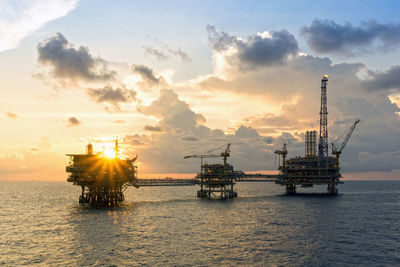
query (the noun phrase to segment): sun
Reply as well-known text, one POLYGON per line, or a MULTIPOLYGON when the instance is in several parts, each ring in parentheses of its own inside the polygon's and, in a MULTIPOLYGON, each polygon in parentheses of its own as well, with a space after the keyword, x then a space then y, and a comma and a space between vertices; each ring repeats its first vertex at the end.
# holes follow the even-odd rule
POLYGON ((103 152, 103 153, 105 157, 110 159, 115 158, 116 158, 116 151, 112 148, 105 148, 103 152))

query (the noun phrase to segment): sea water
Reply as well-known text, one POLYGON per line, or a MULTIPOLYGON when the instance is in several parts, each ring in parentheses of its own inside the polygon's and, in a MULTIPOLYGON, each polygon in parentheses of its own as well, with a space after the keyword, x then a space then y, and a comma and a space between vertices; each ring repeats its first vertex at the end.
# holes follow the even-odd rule
POLYGON ((36 265, 51 266, 226 266, 246 265, 251 266, 400 266, 400 182, 369 182, 349 181, 340 186, 338 196, 327 196, 325 187, 299 189, 297 195, 284 195, 284 188, 272 183, 237 183, 238 198, 221 201, 198 199, 196 193, 197 187, 159 187, 129 188, 125 193, 125 202, 119 208, 105 209, 92 209, 78 204, 80 189, 66 182, 0 182, 0 266, 36 265))

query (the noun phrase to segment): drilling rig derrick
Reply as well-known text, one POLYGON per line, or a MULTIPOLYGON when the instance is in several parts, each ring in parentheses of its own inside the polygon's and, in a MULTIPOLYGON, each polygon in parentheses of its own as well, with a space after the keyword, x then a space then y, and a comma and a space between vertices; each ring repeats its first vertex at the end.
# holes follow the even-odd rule
POLYGON ((305 136, 305 157, 296 157, 286 160, 286 156, 288 152, 285 144, 283 149, 274 152, 283 158, 283 163, 278 166, 279 175, 275 183, 285 186, 287 194, 292 194, 296 193, 296 186, 307 187, 312 187, 315 185, 328 185, 328 194, 337 194, 337 185, 344 182, 340 181, 341 175, 339 165, 339 156, 350 137, 359 120, 354 123, 347 135, 340 149, 336 149, 332 144, 332 157, 328 153, 328 121, 327 98, 327 90, 328 76, 324 75, 321 80, 321 97, 320 114, 320 129, 318 143, 318 153, 316 153, 317 131, 306 131, 305 136))

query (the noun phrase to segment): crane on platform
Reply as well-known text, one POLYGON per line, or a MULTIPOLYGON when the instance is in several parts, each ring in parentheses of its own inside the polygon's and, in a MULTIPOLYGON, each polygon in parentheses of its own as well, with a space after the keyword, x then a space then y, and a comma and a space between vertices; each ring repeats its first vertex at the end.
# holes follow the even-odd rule
POLYGON ((333 142, 332 145, 332 155, 335 155, 336 157, 336 161, 335 168, 339 169, 339 157, 342 151, 345 147, 351 136, 357 125, 360 121, 358 118, 352 125, 349 130, 344 140, 339 149, 337 149, 333 142))
MULTIPOLYGON (((224 167, 226 167, 227 156, 228 158, 230 155, 230 144, 229 142, 226 146, 226 147, 225 151, 219 154, 197 154, 184 156, 184 159, 191 158, 200 158, 201 160, 201 166, 203 166, 203 158, 216 158, 223 157, 224 159, 224 167)), ((211 151, 213 151, 212 149, 211 151)))

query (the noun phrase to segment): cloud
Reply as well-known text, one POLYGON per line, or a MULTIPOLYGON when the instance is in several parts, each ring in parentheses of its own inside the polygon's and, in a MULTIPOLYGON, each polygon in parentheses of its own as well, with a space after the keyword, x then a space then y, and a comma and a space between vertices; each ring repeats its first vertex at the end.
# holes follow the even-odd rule
POLYGON ((379 49, 383 51, 391 51, 396 49, 400 43, 400 24, 381 24, 374 21, 366 22, 358 26, 354 26, 350 23, 339 24, 332 20, 323 20, 315 19, 310 26, 301 27, 301 32, 305 37, 312 50, 320 54, 336 54, 349 56, 352 55, 362 54, 374 50, 379 49))
POLYGON ((18 117, 18 115, 14 113, 10 112, 5 112, 5 114, 8 118, 13 119, 17 119, 18 117))
POLYGON ((184 52, 181 48, 175 49, 174 49, 169 48, 168 51, 173 55, 178 57, 184 62, 188 63, 192 61, 191 59, 186 52, 184 52))
MULTIPOLYGON (((194 112, 186 102, 181 100, 175 92, 169 89, 161 89, 159 98, 155 100, 148 106, 139 106, 138 111, 144 115, 158 118, 159 122, 156 127, 162 128, 163 132, 151 132, 151 134, 142 135, 133 133, 126 136, 123 142, 129 144, 132 155, 139 154, 142 163, 141 168, 141 172, 159 172, 163 173, 174 172, 192 172, 198 169, 192 165, 198 162, 190 160, 190 164, 182 158, 186 155, 202 153, 223 144, 232 143, 232 158, 228 161, 233 163, 236 169, 255 170, 273 168, 273 146, 265 142, 263 137, 258 134, 256 130, 250 127, 244 126, 239 127, 233 134, 226 134, 220 129, 212 129, 204 125, 205 119, 203 115, 194 112)), ((210 159, 211 162, 220 162, 221 159, 210 159)), ((280 138, 275 140, 280 143, 280 138)), ((220 151, 214 153, 222 152, 222 147, 220 151)))
POLYGON ((45 136, 44 136, 39 140, 41 141, 37 142, 37 147, 38 149, 43 151, 44 150, 50 150, 52 147, 51 141, 49 137, 45 136))
POLYGON ((126 144, 133 146, 137 149, 139 147, 148 147, 152 145, 152 139, 151 137, 147 135, 134 134, 132 135, 126 135, 123 140, 123 143, 126 144))
MULTIPOLYGON (((256 96, 264 99, 269 105, 286 109, 294 109, 287 117, 278 119, 270 117, 268 123, 277 125, 278 120, 290 120, 300 114, 310 114, 313 108, 319 104, 319 98, 315 96, 319 93, 318 84, 323 74, 329 74, 333 78, 340 77, 341 80, 332 84, 335 88, 335 92, 341 92, 347 94, 344 90, 347 82, 355 83, 359 83, 359 79, 355 76, 350 76, 358 72, 366 66, 358 63, 346 64, 333 64, 329 58, 321 58, 308 55, 306 56, 298 56, 287 61, 286 64, 271 66, 260 67, 255 69, 249 69, 244 72, 240 70, 240 67, 231 62, 225 62, 221 65, 225 67, 218 71, 223 74, 216 73, 201 79, 196 84, 202 90, 213 92, 218 91, 250 96, 256 96), (293 103, 304 104, 297 110, 292 108, 293 103)), ((295 126, 296 122, 293 121, 289 123, 295 126)))
POLYGON ((248 122, 254 127, 258 128, 263 125, 267 125, 271 128, 278 127, 282 129, 284 128, 289 129, 295 129, 298 125, 297 121, 292 120, 294 119, 287 118, 284 116, 275 115, 271 113, 266 113, 256 116, 249 117, 244 119, 247 123, 248 122))
POLYGON ((258 139, 259 135, 258 132, 253 128, 252 127, 248 127, 241 125, 235 132, 235 136, 243 138, 253 138, 257 137, 258 139))
POLYGON ((158 61, 165 61, 170 58, 167 54, 177 57, 182 61, 186 63, 188 63, 192 61, 192 60, 187 53, 180 48, 175 49, 170 47, 169 45, 155 38, 150 38, 153 39, 157 44, 157 45, 162 47, 162 50, 157 49, 150 46, 142 46, 145 51, 145 53, 150 55, 155 56, 158 61))
POLYGON ((72 44, 60 33, 58 33, 54 36, 49 38, 38 44, 37 48, 38 52, 38 62, 43 65, 48 66, 52 69, 52 74, 54 78, 75 82, 79 80, 88 81, 106 81, 114 79, 116 72, 108 70, 106 61, 98 57, 93 57, 90 53, 88 48, 81 46, 78 48, 74 48, 72 44))
POLYGON ((146 54, 150 55, 155 56, 158 61, 165 61, 169 58, 168 57, 163 51, 161 51, 149 46, 143 46, 143 50, 144 49, 146 54))
POLYGON ((46 136, 44 136, 37 142, 35 147, 31 148, 31 151, 37 152, 40 151, 47 151, 51 150, 52 146, 50 138, 46 136))
POLYGON ((157 126, 145 125, 143 129, 147 131, 154 132, 161 132, 163 131, 161 127, 157 126))
POLYGON ((363 85, 370 91, 384 91, 395 90, 399 91, 400 89, 400 65, 396 65, 383 72, 368 71, 368 77, 367 79, 363 81, 363 85))
POLYGON ((209 25, 207 25, 206 28, 208 35, 208 40, 209 42, 212 46, 213 50, 218 52, 222 51, 227 50, 234 44, 239 41, 237 37, 229 35, 228 33, 221 31, 222 32, 217 32, 215 26, 209 25))
POLYGON ((297 41, 292 34, 291 34, 286 30, 267 32, 260 34, 248 36, 246 41, 234 36, 231 36, 224 32, 217 32, 214 26, 208 25, 207 28, 209 42, 211 43, 214 51, 217 52, 224 52, 231 62, 237 60, 247 68, 251 68, 263 66, 268 66, 285 62, 289 58, 297 55, 299 49, 297 41))
POLYGON ((186 141, 192 142, 195 141, 199 141, 199 138, 195 136, 185 136, 181 138, 181 140, 186 141))
POLYGON ((51 151, 40 151, 36 148, 31 151, 22 151, 23 157, 17 157, 13 155, 0 156, 0 180, 52 180, 56 179, 61 180, 65 180, 65 156, 51 151), (47 170, 44 173, 43 170, 47 170))
POLYGON ((30 35, 45 24, 53 20, 57 19, 66 15, 77 6, 78 0, 56 0, 52 1, 42 0, 31 1, 17 0, 1 0, 0 19, 0 52, 17 47, 20 41, 24 38, 30 35))
MULTIPOLYGON (((320 81, 323 74, 329 74, 328 94, 329 130, 330 141, 340 139, 335 143, 339 146, 350 126, 358 118, 363 122, 354 133, 342 154, 341 167, 344 172, 355 171, 367 172, 373 170, 387 171, 395 168, 400 149, 400 122, 398 116, 399 108, 388 99, 387 95, 366 93, 366 81, 372 80, 371 71, 369 79, 361 81, 358 75, 359 71, 367 67, 362 63, 348 63, 334 64, 330 59, 309 55, 298 55, 284 59, 284 64, 270 64, 247 67, 245 72, 240 68, 244 59, 239 56, 240 43, 245 41, 225 33, 218 33, 213 41, 214 73, 198 78, 187 83, 188 88, 179 87, 180 92, 208 92, 212 95, 236 96, 240 101, 254 98, 261 99, 265 106, 265 111, 243 118, 237 118, 228 133, 220 129, 212 129, 206 126, 206 117, 196 112, 171 89, 160 89, 160 97, 147 106, 138 105, 137 110, 144 115, 159 119, 157 127, 163 128, 163 132, 152 132, 134 139, 139 147, 131 146, 132 151, 140 155, 143 172, 193 172, 193 166, 181 160, 184 155, 203 153, 221 144, 232 143, 232 157, 228 160, 239 170, 275 169, 274 158, 274 150, 282 147, 283 143, 288 144, 289 157, 304 155, 304 130, 319 130, 320 88, 320 81), (142 140, 146 136, 146 143, 142 140)), ((210 99, 196 99, 196 110, 205 103, 209 104, 210 99)), ((260 38, 270 38, 265 32, 260 38)), ((241 103, 237 101, 237 109, 242 108, 241 103)), ((379 78, 377 73, 374 78, 379 78)))
POLYGON ((264 140, 267 144, 273 144, 274 140, 273 137, 269 136, 267 137, 265 137, 264 140))
MULTIPOLYGON (((242 63, 236 50, 238 38, 225 33, 219 33, 213 40, 214 73, 196 79, 189 83, 193 88, 194 92, 205 91, 212 95, 225 94, 229 96, 233 95, 239 99, 261 99, 265 106, 265 112, 261 111, 236 122, 230 131, 236 131, 234 137, 248 144, 245 135, 254 134, 249 140, 259 145, 260 139, 264 143, 258 148, 254 148, 254 153, 259 155, 259 159, 253 159, 248 166, 260 166, 260 160, 269 152, 265 146, 276 149, 286 142, 288 146, 290 157, 304 154, 304 130, 319 130, 320 88, 321 77, 325 74, 329 74, 328 94, 329 130, 330 142, 339 138, 338 146, 347 132, 351 124, 357 119, 361 119, 362 123, 358 126, 342 155, 341 164, 343 172, 354 171, 370 171, 374 170, 387 171, 394 169, 400 149, 400 131, 399 108, 396 104, 396 97, 387 98, 390 93, 397 92, 398 84, 397 79, 399 67, 395 66, 384 72, 376 72, 368 70, 366 65, 359 63, 345 63, 335 64, 328 58, 309 55, 299 55, 286 59, 285 64, 275 64, 248 68, 243 72, 240 67, 242 63), (368 78, 362 81, 358 75, 361 70, 367 70, 368 78), (379 90, 383 93, 377 94, 365 92, 379 90), (256 133, 241 126, 253 128, 256 133), (266 153, 260 153, 260 148, 264 149, 266 153)), ((269 162, 263 166, 271 166, 269 162)), ((238 109, 242 105, 237 103, 238 109)))
POLYGON ((144 65, 134 65, 136 64, 132 65, 132 71, 137 74, 142 78, 141 87, 144 88, 149 88, 163 84, 164 84, 164 79, 160 76, 156 76, 155 72, 150 68, 144 65))
POLYGON ((177 129, 184 130, 182 129, 194 131, 196 129, 198 120, 199 120, 199 115, 194 112, 189 108, 188 104, 180 100, 175 92, 170 89, 160 89, 160 97, 156 100, 152 102, 150 106, 143 106, 139 105, 137 109, 142 114, 150 116, 154 116, 158 118, 162 118, 159 126, 165 130, 177 129))
POLYGON ((81 120, 80 122, 76 117, 70 117, 68 120, 68 127, 70 127, 77 126, 81 124, 81 120))
POLYGON ((87 89, 87 93, 94 102, 99 103, 107 103, 113 105, 116 110, 119 111, 121 110, 119 104, 122 103, 132 102, 136 100, 136 92, 133 90, 126 89, 124 86, 115 88, 109 85, 107 85, 102 88, 95 89, 91 88, 87 89))

